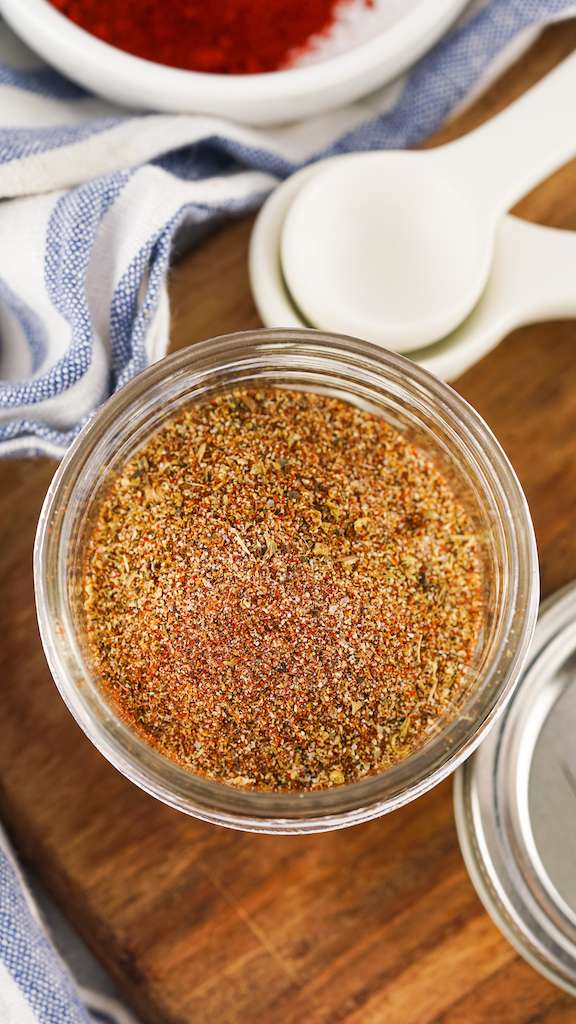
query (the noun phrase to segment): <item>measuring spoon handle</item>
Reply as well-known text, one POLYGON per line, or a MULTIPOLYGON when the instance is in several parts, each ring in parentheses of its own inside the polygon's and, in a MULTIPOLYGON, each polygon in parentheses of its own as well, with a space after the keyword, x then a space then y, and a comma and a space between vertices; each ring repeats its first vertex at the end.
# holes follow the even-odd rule
POLYGON ((417 361, 443 379, 454 379, 483 357, 514 329, 526 323, 576 316, 576 232, 535 225, 508 215, 502 221, 497 233, 492 270, 485 292, 468 318, 444 340, 417 353, 417 361))
POLYGON ((554 319, 570 318, 576 316, 576 232, 527 223, 514 217, 506 218, 513 230, 513 239, 509 238, 508 262, 515 260, 519 265, 519 273, 514 275, 513 286, 508 297, 508 302, 516 324, 554 319), (514 246, 510 251, 511 240, 514 246))
POLYGON ((562 62, 538 83, 505 110, 461 139, 429 151, 440 162, 442 174, 448 175, 475 203, 499 216, 539 182, 576 154, 576 51, 562 62))

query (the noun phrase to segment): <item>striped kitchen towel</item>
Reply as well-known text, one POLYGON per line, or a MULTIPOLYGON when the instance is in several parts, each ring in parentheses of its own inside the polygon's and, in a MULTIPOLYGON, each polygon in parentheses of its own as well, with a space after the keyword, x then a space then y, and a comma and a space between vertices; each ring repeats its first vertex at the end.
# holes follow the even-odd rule
POLYGON ((10 849, 6 835, 0 827, 0 1024, 137 1024, 131 1014, 108 996, 78 988, 67 968, 60 958, 43 924, 34 901, 10 849))
POLYGON ((277 182, 307 162, 329 154, 358 150, 411 146, 430 133, 469 96, 475 93, 513 57, 543 23, 573 14, 575 0, 477 0, 444 39, 405 78, 364 101, 301 124, 257 131, 203 116, 136 115, 96 99, 42 64, 0 24, 0 197, 8 200, 0 205, 0 452, 61 455, 100 402, 168 348, 169 320, 166 280, 175 234, 184 225, 187 242, 199 237, 214 219, 254 209, 277 182))

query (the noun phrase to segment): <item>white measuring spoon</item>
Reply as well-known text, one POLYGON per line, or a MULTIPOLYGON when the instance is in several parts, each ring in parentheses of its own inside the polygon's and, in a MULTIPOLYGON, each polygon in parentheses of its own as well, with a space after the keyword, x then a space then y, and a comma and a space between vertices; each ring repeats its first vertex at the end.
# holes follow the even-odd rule
POLYGON ((295 305, 311 325, 371 339, 399 351, 409 351, 444 337, 468 315, 480 296, 489 275, 496 228, 506 210, 529 189, 576 153, 576 56, 572 55, 506 110, 462 139, 427 151, 390 151, 349 155, 330 159, 300 188, 285 216, 280 249, 283 274, 295 305))
MULTIPOLYGON (((472 313, 455 331, 437 343, 409 353, 412 359, 444 379, 454 379, 489 352, 513 329, 525 323, 576 315, 576 233, 532 224, 508 215, 504 217, 496 233, 494 257, 487 286, 472 313)), ((264 324, 269 327, 301 328, 310 326, 294 306, 283 280, 279 256, 282 227, 287 211, 300 188, 318 172, 314 165, 291 177, 275 191, 260 212, 251 239, 249 266, 253 296, 264 324)))

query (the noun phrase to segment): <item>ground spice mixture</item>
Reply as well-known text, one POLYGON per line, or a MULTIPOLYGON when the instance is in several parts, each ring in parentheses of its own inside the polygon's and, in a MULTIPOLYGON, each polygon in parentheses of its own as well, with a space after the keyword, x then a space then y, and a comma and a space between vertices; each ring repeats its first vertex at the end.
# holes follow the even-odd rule
POLYGON ((467 514, 434 463, 382 419, 336 398, 278 389, 236 390, 192 406, 166 423, 114 478, 100 507, 87 546, 82 586, 88 651, 103 686, 128 724, 165 755, 200 775, 236 786, 266 790, 309 790, 339 785, 387 768, 419 746, 459 700, 478 638, 482 613, 480 547, 467 514))
POLYGON ((352 6, 372 6, 374 0, 275 0, 220 0, 215 5, 202 0, 111 0, 51 0, 53 5, 82 28, 109 44, 139 57, 168 66, 207 73, 244 74, 270 72, 291 66, 305 53, 312 51, 329 34, 342 15, 352 6))

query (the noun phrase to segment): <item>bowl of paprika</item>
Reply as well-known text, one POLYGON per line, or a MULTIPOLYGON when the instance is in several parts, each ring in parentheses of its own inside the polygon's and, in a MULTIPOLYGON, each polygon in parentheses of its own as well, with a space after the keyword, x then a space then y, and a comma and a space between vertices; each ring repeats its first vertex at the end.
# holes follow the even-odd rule
POLYGON ((225 0, 214 6, 199 0, 176 0, 170 5, 161 0, 117 4, 117 0, 15 0, 0 0, 0 14, 29 46, 62 73, 97 94, 126 107, 180 113, 213 115, 252 125, 277 124, 312 116, 360 98, 398 75, 434 44, 465 5, 467 0, 310 0, 305 5, 296 0, 225 0))

